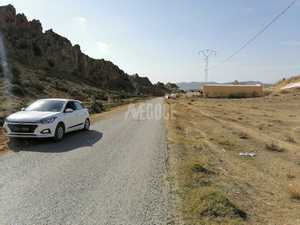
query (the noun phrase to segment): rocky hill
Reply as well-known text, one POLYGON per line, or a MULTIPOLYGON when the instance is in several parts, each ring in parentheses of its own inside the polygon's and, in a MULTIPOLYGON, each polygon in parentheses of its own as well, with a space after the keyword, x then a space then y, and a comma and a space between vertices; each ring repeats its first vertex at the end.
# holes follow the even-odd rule
POLYGON ((0 87, 5 87, 5 81, 9 79, 11 84, 10 91, 11 95, 21 98, 54 97, 72 97, 84 100, 92 96, 105 101, 109 95, 117 95, 123 98, 134 96, 149 95, 162 95, 168 91, 167 87, 161 84, 155 85, 150 82, 148 78, 144 78, 137 75, 130 76, 111 62, 103 59, 94 59, 82 53, 79 45, 73 45, 70 41, 51 30, 43 32, 42 25, 38 20, 29 21, 24 14, 17 14, 15 8, 11 5, 0 7, 0 41, 3 39, 4 49, 2 49, 0 44, 0 55, 3 68, 0 72, 4 78, 0 87), (5 65, 8 65, 8 72, 5 71, 5 65), (5 52, 7 56, 7 61, 5 58, 5 52))

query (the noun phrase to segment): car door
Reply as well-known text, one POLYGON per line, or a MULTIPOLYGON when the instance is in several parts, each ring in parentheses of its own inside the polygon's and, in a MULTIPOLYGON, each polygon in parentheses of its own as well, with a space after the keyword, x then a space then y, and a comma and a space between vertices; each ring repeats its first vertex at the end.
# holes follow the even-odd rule
POLYGON ((66 132, 71 131, 76 129, 77 121, 77 110, 76 106, 73 101, 69 101, 66 105, 65 107, 64 114, 64 120, 66 128, 66 132), (68 111, 70 109, 73 111, 68 111))
POLYGON ((85 120, 82 108, 78 101, 72 101, 72 102, 74 109, 74 115, 73 120, 74 118, 74 124, 72 128, 72 130, 76 130, 83 129, 85 120))
POLYGON ((78 119, 82 125, 82 126, 79 127, 81 128, 85 127, 84 126, 85 121, 87 117, 86 112, 86 111, 83 107, 81 103, 79 101, 75 101, 75 103, 77 110, 78 119))

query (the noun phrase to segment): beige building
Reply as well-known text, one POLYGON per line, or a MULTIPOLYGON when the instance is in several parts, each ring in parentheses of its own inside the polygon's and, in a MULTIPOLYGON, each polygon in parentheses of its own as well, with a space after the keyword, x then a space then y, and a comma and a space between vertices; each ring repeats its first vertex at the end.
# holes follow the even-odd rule
POLYGON ((263 90, 263 85, 257 84, 259 85, 230 85, 214 84, 210 84, 208 85, 204 85, 202 88, 203 95, 204 97, 213 98, 232 98, 251 97, 260 97, 264 95, 263 90))

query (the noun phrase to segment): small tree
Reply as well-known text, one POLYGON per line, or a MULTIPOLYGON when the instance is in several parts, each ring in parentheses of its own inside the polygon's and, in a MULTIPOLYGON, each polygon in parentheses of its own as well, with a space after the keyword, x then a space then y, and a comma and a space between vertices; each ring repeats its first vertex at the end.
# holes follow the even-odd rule
POLYGON ((92 113, 98 113, 102 112, 104 108, 102 102, 97 101, 95 97, 96 96, 92 96, 91 98, 91 102, 90 111, 92 113))

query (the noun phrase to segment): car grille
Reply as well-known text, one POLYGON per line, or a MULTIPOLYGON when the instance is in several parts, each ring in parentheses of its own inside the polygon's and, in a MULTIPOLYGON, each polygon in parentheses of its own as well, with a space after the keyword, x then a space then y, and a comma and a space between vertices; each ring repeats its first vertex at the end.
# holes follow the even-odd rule
POLYGON ((32 125, 16 124, 8 124, 8 126, 11 131, 11 132, 20 133, 34 133, 36 128, 37 128, 37 125, 32 125))

